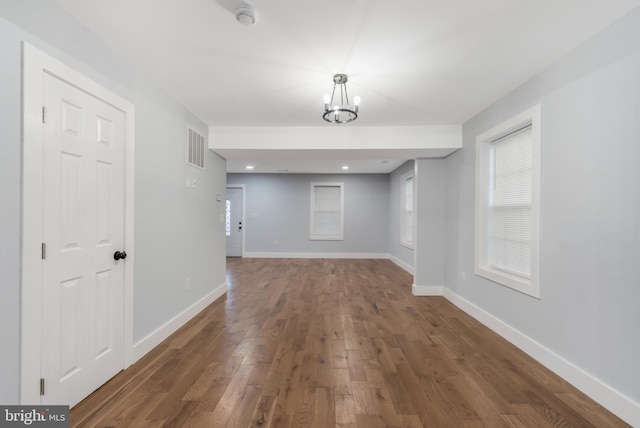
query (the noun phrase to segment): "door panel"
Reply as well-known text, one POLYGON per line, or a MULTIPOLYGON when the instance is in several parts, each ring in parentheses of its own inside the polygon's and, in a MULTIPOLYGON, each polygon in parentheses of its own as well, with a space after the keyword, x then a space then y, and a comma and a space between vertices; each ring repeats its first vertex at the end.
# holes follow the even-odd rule
POLYGON ((80 366, 79 360, 78 337, 80 321, 80 294, 83 287, 82 278, 73 278, 61 282, 59 291, 60 303, 60 321, 57 327, 59 331, 60 351, 60 379, 64 381, 78 371, 80 366))
POLYGON ((47 245, 47 256, 43 264, 42 352, 42 375, 47 382, 42 404, 67 404, 73 406, 124 368, 124 260, 114 261, 113 252, 124 249, 124 113, 107 103, 46 73, 43 82, 47 121, 43 126, 43 187, 44 241, 47 245))
POLYGON ((243 231, 242 216, 242 188, 227 188, 227 200, 230 201, 230 233, 226 239, 227 257, 242 257, 242 235, 243 231))

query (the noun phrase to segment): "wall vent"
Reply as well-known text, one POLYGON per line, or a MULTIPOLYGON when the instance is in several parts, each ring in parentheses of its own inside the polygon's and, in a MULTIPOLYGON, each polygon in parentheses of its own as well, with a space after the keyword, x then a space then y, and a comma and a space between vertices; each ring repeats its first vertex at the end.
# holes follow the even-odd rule
POLYGON ((205 147, 205 137, 189 127, 188 132, 187 157, 187 162, 191 165, 200 168, 204 169, 205 147))

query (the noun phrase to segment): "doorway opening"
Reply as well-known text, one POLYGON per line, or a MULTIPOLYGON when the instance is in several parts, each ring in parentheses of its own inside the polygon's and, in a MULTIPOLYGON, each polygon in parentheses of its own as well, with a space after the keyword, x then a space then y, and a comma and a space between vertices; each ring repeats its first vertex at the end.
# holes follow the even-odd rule
POLYGON ((25 404, 64 404, 73 406, 133 362, 133 261, 131 257, 125 262, 126 252, 133 255, 134 106, 125 100, 67 66, 24 42, 23 47, 23 179, 22 234, 21 381, 20 403, 25 404))
POLYGON ((242 257, 244 252, 245 244, 245 217, 244 213, 245 209, 245 203, 244 199, 245 193, 245 185, 235 185, 231 186, 227 186, 226 193, 225 225, 226 239, 226 257, 242 257))

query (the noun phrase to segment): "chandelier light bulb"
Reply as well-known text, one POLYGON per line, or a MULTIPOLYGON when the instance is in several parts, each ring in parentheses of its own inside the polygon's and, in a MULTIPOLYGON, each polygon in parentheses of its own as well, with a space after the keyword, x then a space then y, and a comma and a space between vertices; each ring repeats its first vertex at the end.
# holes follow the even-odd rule
POLYGON ((354 96, 353 101, 355 106, 359 106, 361 101, 361 100, 360 96, 354 96))
POLYGON ((325 105, 329 105, 331 101, 331 96, 328 94, 324 94, 323 98, 325 105))

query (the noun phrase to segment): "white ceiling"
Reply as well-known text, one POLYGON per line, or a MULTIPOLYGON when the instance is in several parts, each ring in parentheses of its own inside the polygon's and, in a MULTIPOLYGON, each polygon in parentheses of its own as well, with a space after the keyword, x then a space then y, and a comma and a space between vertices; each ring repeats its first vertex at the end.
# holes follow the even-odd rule
MULTIPOLYGON (((231 13, 238 0, 54 0, 62 7, 206 123, 216 126, 352 126, 450 125, 462 123, 574 49, 640 4, 640 0, 300 0, 247 0, 255 8, 257 20, 254 26, 242 26, 231 13), (347 73, 350 77, 348 87, 351 96, 359 95, 362 99, 358 121, 345 125, 329 125, 322 121, 323 95, 331 90, 334 73, 347 73)), ((288 169, 283 163, 277 169, 288 169)))

